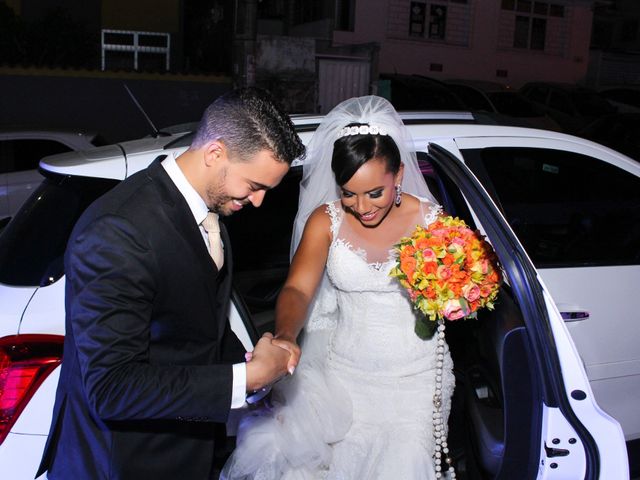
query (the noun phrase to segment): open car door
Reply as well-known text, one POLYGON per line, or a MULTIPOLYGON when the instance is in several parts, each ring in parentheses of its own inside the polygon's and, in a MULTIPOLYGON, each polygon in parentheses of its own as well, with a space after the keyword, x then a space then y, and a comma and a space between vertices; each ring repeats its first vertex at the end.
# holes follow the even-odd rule
POLYGON ((450 425, 450 437, 462 432, 471 448, 466 448, 465 470, 479 472, 476 478, 515 479, 601 479, 628 478, 628 462, 621 426, 598 407, 579 356, 556 305, 523 247, 491 198, 469 168, 460 160, 461 156, 453 140, 437 144, 417 140, 419 156, 428 166, 430 187, 448 213, 463 219, 472 227, 481 231, 494 248, 502 267, 505 282, 499 295, 495 310, 479 312, 477 320, 447 323, 447 338, 455 364, 457 403, 464 413, 452 411, 451 419, 462 416, 463 426, 450 425))

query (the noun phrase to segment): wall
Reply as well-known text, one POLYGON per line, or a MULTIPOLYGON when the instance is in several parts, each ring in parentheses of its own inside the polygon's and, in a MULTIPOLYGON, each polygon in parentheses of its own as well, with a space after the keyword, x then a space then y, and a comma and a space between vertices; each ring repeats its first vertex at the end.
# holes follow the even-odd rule
POLYGON ((564 5, 569 25, 565 30, 555 19, 549 18, 547 26, 547 53, 508 47, 513 31, 504 15, 500 0, 469 0, 468 4, 442 1, 447 4, 447 35, 445 41, 437 41, 409 36, 409 0, 371 0, 357 3, 355 32, 334 32, 333 43, 340 45, 375 41, 380 44, 379 69, 381 73, 421 74, 440 79, 463 78, 503 82, 518 88, 525 81, 548 80, 573 83, 584 80, 587 69, 592 16, 588 1, 557 2, 564 5), (497 77, 497 70, 507 71, 507 77, 497 77), (432 71, 432 64, 443 66, 441 71, 432 71))
POLYGON ((256 45, 255 72, 255 84, 269 90, 276 96, 288 112, 293 113, 315 112, 316 102, 316 73, 315 40, 311 38, 294 37, 271 35, 258 35, 256 45))
POLYGON ((99 72, 76 72, 60 70, 40 71, 25 69, 0 69, 0 126, 10 125, 33 126, 79 130, 98 133, 109 142, 138 138, 150 134, 152 130, 125 90, 123 84, 127 84, 157 128, 199 120, 205 108, 218 96, 231 88, 231 80, 227 77, 152 75, 116 75, 99 72))
POLYGON ((180 31, 181 13, 181 0, 102 0, 102 28, 108 29, 137 30, 174 33, 180 31))

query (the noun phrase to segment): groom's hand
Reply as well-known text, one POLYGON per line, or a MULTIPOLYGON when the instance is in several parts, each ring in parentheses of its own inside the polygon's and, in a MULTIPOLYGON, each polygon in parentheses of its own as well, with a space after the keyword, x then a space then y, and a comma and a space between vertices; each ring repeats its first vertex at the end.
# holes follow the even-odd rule
POLYGON ((274 382, 283 376, 287 374, 287 363, 290 355, 284 350, 272 344, 273 335, 270 333, 265 333, 261 338, 256 345, 252 355, 251 361, 246 363, 247 375, 247 391, 254 391, 274 382))
POLYGON ((283 335, 279 335, 274 337, 272 341, 273 345, 277 346, 282 349, 286 350, 290 355, 287 367, 287 371, 292 375, 299 362, 301 354, 301 350, 299 346, 294 339, 289 338, 283 335))

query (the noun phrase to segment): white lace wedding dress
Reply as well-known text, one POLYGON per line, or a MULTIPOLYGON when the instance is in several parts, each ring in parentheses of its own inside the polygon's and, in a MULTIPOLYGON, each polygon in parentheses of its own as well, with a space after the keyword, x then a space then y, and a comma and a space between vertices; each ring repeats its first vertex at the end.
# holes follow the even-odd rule
MULTIPOLYGON (((388 275, 395 261, 391 255, 372 263, 366 245, 359 245, 343 224, 343 212, 338 201, 326 206, 332 220, 333 239, 327 262, 327 276, 332 288, 322 290, 327 293, 316 300, 303 334, 301 361, 293 376, 277 384, 274 390, 274 408, 250 412, 240 425, 236 450, 226 465, 221 479, 333 479, 337 480, 364 479, 436 479, 432 456, 435 448, 432 416, 435 381, 436 339, 422 340, 414 333, 415 313, 406 294, 397 281, 388 275)), ((442 382, 443 412, 448 419, 454 383, 451 358, 446 348, 442 382)), ((440 208, 423 202, 420 216, 407 230, 408 235, 418 222, 426 225, 434 220, 440 208)))

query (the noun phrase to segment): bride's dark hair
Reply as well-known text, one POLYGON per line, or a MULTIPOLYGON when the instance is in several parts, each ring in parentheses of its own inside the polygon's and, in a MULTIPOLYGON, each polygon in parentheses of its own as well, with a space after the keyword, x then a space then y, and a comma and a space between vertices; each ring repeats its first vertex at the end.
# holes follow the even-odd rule
MULTIPOLYGON (((331 167, 338 185, 342 186, 347 183, 359 168, 365 163, 373 158, 385 160, 387 171, 394 174, 398 172, 401 162, 400 152, 396 144, 390 135, 370 134, 344 135, 335 141, 331 163, 331 167)), ((368 124, 352 123, 347 126, 359 126, 368 124)))

